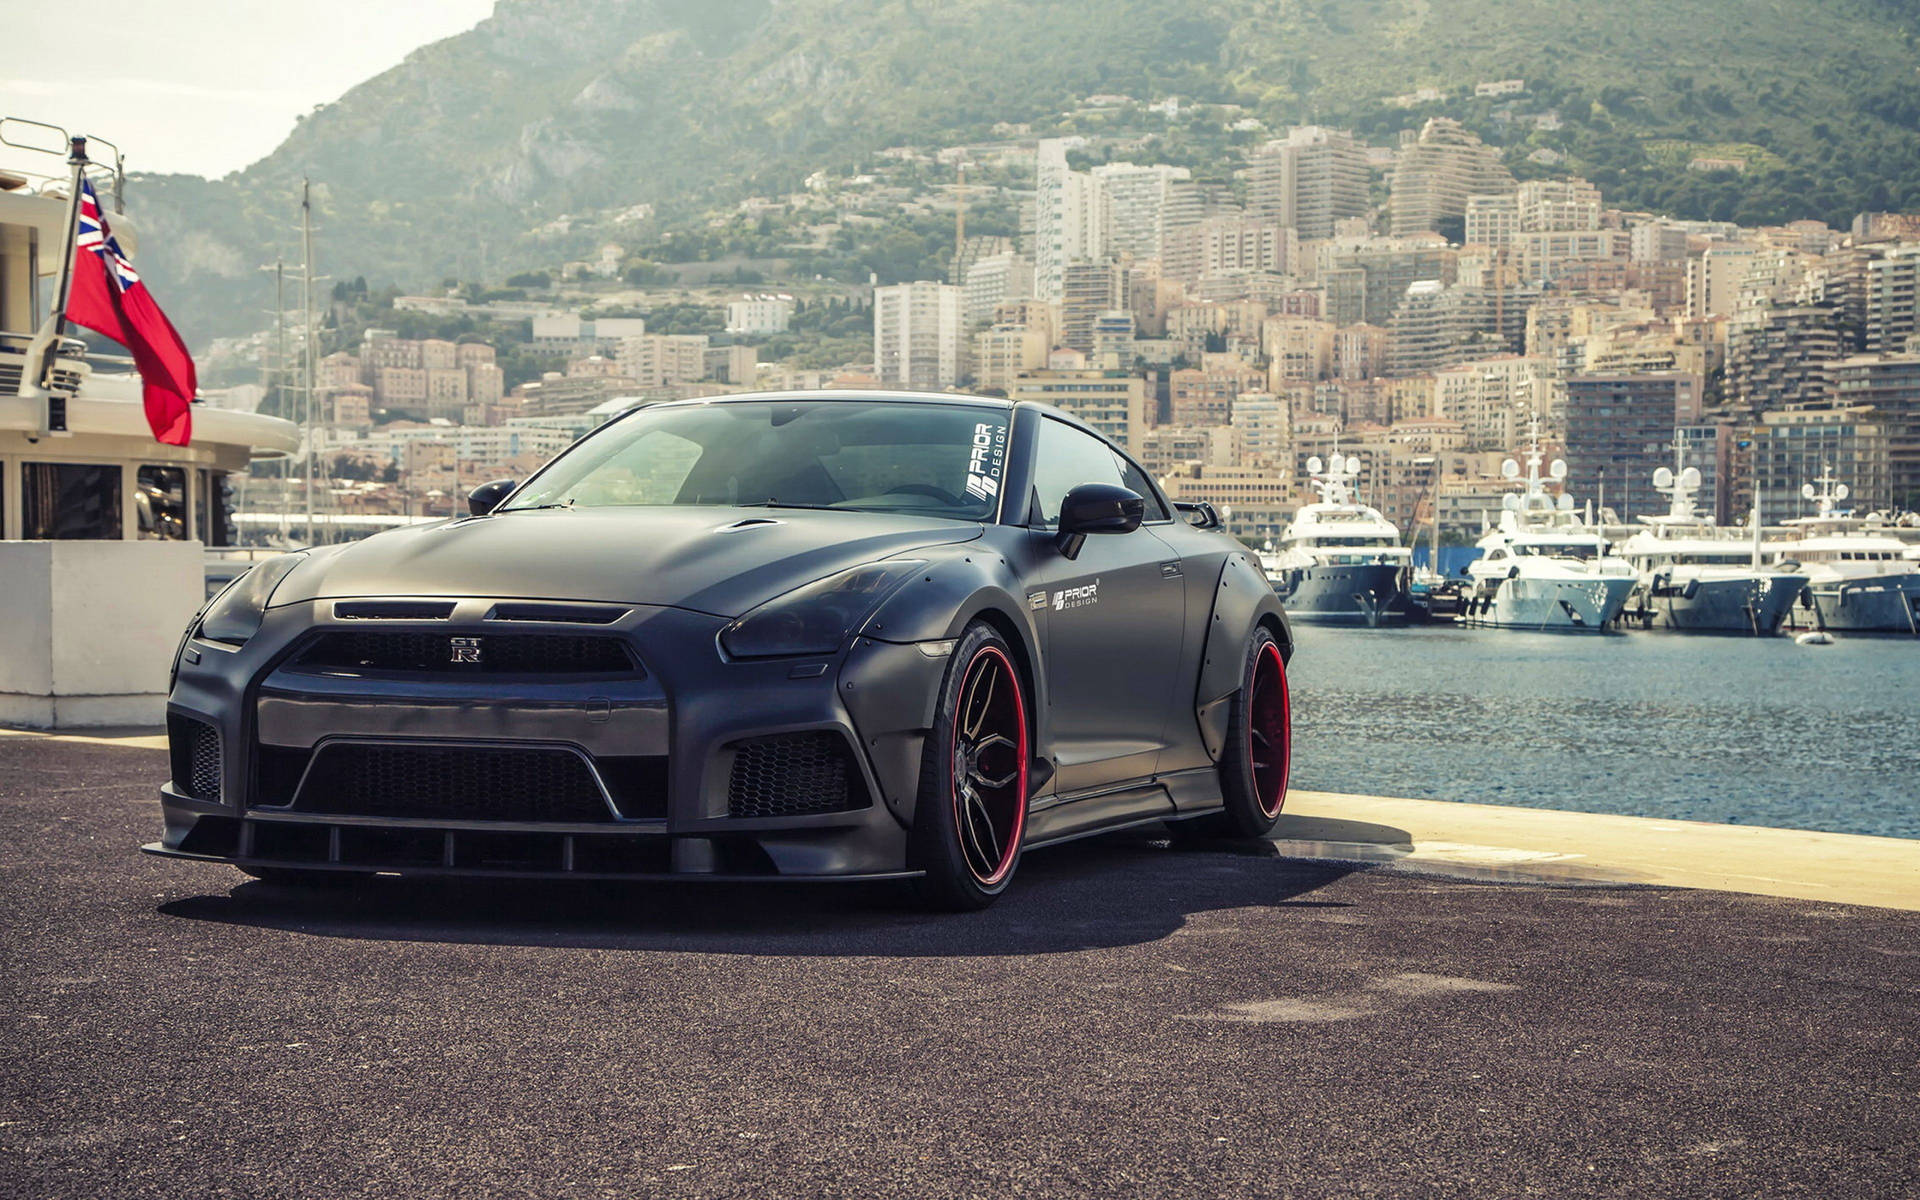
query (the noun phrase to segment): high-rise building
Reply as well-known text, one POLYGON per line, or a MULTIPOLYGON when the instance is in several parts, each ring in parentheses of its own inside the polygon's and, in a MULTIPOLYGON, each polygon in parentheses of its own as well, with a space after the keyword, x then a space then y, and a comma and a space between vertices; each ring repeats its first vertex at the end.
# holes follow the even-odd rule
POLYGON ((1094 167, 1090 174, 1104 214, 1104 244, 1096 249, 1095 256, 1132 260, 1159 258, 1170 214, 1177 203, 1176 185, 1191 178, 1188 168, 1163 165, 1140 166, 1122 161, 1094 167))
POLYGON ((1601 226, 1602 199, 1599 189, 1584 179, 1573 178, 1564 180, 1532 180, 1520 184, 1515 194, 1520 230, 1526 232, 1582 231, 1598 230, 1601 226))
POLYGON ((1665 372, 1640 374, 1576 375, 1564 381, 1565 395, 1566 460, 1569 467, 1568 490, 1577 497, 1594 498, 1597 504, 1604 483, 1604 504, 1629 521, 1665 511, 1663 498, 1652 488, 1652 474, 1661 466, 1672 466, 1675 428, 1699 420, 1701 381, 1692 374, 1665 372))
POLYGON ((1103 257, 1106 241, 1105 212, 1101 194, 1090 175, 1069 169, 1066 151, 1079 139, 1044 139, 1038 142, 1037 153, 1033 258, 1038 298, 1057 302, 1062 298, 1068 264, 1103 257))
POLYGON ((1796 517, 1814 515, 1814 506, 1802 496, 1801 488, 1831 467, 1835 478, 1848 484, 1853 497, 1852 506, 1863 511, 1889 505, 1888 439, 1886 429, 1871 409, 1849 407, 1845 408, 1764 413, 1752 432, 1752 485, 1759 498, 1763 523, 1774 524, 1796 517))
POLYGON ((965 320, 971 328, 992 321, 996 309, 1006 302, 1032 298, 1035 293, 1034 267, 1029 259, 1010 251, 977 259, 967 270, 963 281, 965 320))
POLYGON ((929 389, 950 387, 958 383, 965 371, 965 326, 962 288, 925 280, 878 288, 874 292, 874 355, 876 375, 885 385, 929 389))
POLYGON ((1286 139, 1268 143, 1251 161, 1246 170, 1249 214, 1294 229, 1301 239, 1326 239, 1334 236, 1336 222, 1344 218, 1363 217, 1369 212, 1370 169, 1365 150, 1355 143, 1350 133, 1316 126, 1293 127, 1286 139))
POLYGON ((1076 262, 1068 265, 1063 272, 1061 305, 1062 321, 1061 343, 1084 353, 1093 353, 1095 326, 1101 314, 1126 308, 1125 269, 1111 262, 1076 262))
POLYGON ((1893 508, 1920 512, 1920 350, 1907 354, 1853 356, 1832 363, 1833 394, 1837 408, 1872 410, 1886 429, 1890 503, 1893 508))
POLYGON ((1234 402, 1243 394, 1264 390, 1261 374, 1252 368, 1243 365, 1198 369, 1190 368, 1172 372, 1170 377, 1171 423, 1184 426, 1223 425, 1229 423, 1234 402))
POLYGON ((1082 420, 1097 431, 1131 451, 1147 428, 1147 382, 1129 371, 1102 369, 1041 369, 1021 373, 1006 387, 1008 398, 1015 401, 1034 401, 1049 404, 1082 420))
POLYGON ((1486 146, 1479 138, 1451 119, 1438 117, 1429 119, 1416 139, 1404 141, 1392 176, 1390 197, 1391 231, 1396 236, 1432 231, 1450 233, 1449 226, 1459 223, 1458 237, 1463 231, 1468 197, 1512 191, 1516 184, 1494 148, 1486 146))
POLYGON ((1540 361, 1515 354, 1467 361, 1432 373, 1432 417, 1458 424, 1466 446, 1488 449, 1511 449, 1533 415, 1547 416, 1548 375, 1540 361))
POLYGON ((1888 250, 1884 256, 1867 264, 1864 291, 1864 349, 1870 353, 1899 353, 1909 349, 1920 327, 1920 243, 1911 243, 1888 250))
POLYGON ((1168 230, 1162 257, 1162 276, 1191 285, 1207 276, 1231 272, 1261 272, 1284 273, 1293 269, 1298 252, 1298 240, 1293 231, 1274 220, 1241 215, 1208 218, 1197 223, 1168 230))
POLYGON ((1513 192, 1491 195, 1472 195, 1467 198, 1464 219, 1464 244, 1499 249, 1508 248, 1521 228, 1519 199, 1513 192))
POLYGON ((1729 323, 1725 383, 1726 399, 1753 411, 1827 407, 1830 401, 1831 364, 1841 356, 1841 343, 1834 311, 1826 305, 1766 306, 1742 310, 1729 323))
POLYGON ((1019 374, 1045 368, 1052 341, 1045 329, 1034 329, 1022 324, 994 324, 975 335, 972 342, 971 366, 975 385, 980 388, 1007 391, 1019 374))
POLYGON ((1710 245, 1697 256, 1689 258, 1687 268, 1686 313, 1690 319, 1732 315, 1738 305, 1740 289, 1753 262, 1759 253, 1759 247, 1750 244, 1721 242, 1710 245))

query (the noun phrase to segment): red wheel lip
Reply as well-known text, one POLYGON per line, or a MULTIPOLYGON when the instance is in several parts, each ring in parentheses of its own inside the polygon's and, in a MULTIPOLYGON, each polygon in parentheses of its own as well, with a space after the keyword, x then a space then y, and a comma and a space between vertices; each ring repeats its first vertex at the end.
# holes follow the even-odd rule
MULTIPOLYGON (((1003 859, 990 877, 982 877, 967 863, 968 873, 983 887, 993 887, 1006 879, 1017 857, 1023 836, 1028 804, 1029 740, 1023 690, 1019 675, 1007 653, 995 645, 983 645, 977 649, 962 671, 960 690, 963 697, 968 679, 981 659, 986 656, 997 658, 1014 685, 1012 690, 1019 733, 1017 742, 1018 754, 1017 802, 1014 823, 1003 859)), ((960 810, 959 786, 957 779, 950 781, 949 791, 956 832, 964 816, 960 810)), ((956 755, 959 726, 957 721, 951 724, 947 762, 952 763, 956 755)))
POLYGON ((1247 716, 1248 731, 1246 749, 1248 771, 1254 794, 1263 814, 1270 818, 1277 817, 1283 809, 1288 787, 1291 761, 1291 731, 1290 692, 1283 658, 1276 643, 1270 641, 1264 643, 1256 661, 1250 688, 1247 716), (1253 732, 1256 716, 1254 705, 1260 701, 1260 687, 1263 670, 1270 662, 1279 690, 1279 713, 1283 735, 1284 756, 1279 771, 1279 785, 1271 799, 1261 793, 1259 775, 1254 768, 1254 749, 1253 732))

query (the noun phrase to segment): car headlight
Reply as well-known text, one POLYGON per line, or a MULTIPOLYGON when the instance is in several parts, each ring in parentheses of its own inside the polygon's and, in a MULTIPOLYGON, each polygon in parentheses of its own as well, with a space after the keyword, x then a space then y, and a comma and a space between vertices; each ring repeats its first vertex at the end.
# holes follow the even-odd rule
POLYGON ((919 560, 896 560, 865 565, 819 580, 767 602, 743 616, 721 632, 720 641, 727 654, 737 659, 831 654, 837 650, 849 634, 860 627, 885 598, 927 563, 919 560))
POLYGON ((306 556, 302 552, 274 557, 258 563, 216 598, 199 620, 199 637, 235 645, 244 644, 261 626, 266 608, 276 587, 306 556))

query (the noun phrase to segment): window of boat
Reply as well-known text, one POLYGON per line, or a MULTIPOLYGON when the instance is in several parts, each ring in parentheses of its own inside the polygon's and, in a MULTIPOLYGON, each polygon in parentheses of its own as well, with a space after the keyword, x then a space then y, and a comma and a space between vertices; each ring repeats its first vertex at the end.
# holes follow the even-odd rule
POLYGON ((29 540, 116 540, 123 537, 121 502, 121 467, 117 464, 28 462, 22 465, 22 536, 29 540))
POLYGON ((209 546, 228 546, 236 543, 234 523, 232 517, 232 485, 228 472, 201 470, 195 512, 196 535, 203 544, 209 546))
POLYGON ((137 469, 134 498, 139 540, 188 540, 190 536, 187 523, 187 473, 184 468, 146 464, 137 469))
POLYGON ((1598 547, 1592 544, 1574 543, 1543 543, 1539 544, 1522 544, 1515 547, 1517 552, 1524 555, 1569 558, 1584 560, 1595 557, 1598 553, 1598 547))
POLYGON ((582 441, 540 472, 503 511, 549 506, 767 505, 907 513, 968 520, 990 519, 996 511, 1007 455, 1008 413, 1003 409, 954 404, 825 400, 789 402, 732 402, 642 409, 582 441))

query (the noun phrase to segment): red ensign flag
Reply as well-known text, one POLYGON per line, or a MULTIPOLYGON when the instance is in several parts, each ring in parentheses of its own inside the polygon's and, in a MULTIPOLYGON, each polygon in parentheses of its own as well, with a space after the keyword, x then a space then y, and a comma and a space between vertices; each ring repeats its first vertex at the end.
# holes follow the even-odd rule
POLYGON ((66 318, 124 345, 130 351, 142 378, 145 413, 155 438, 164 444, 188 445, 191 434, 191 404, 197 389, 196 369, 183 342, 119 248, 103 216, 90 181, 84 183, 66 318))

